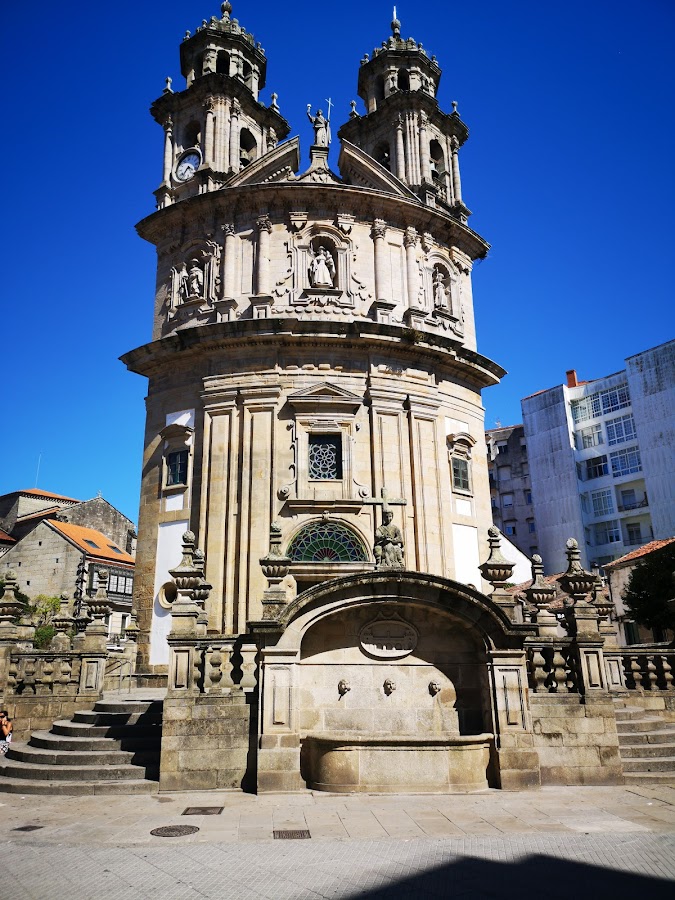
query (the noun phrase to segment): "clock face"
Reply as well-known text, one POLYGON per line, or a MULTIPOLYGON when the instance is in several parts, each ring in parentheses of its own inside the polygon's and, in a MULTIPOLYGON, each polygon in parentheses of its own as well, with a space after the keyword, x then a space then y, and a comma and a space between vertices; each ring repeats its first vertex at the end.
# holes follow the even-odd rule
POLYGON ((195 151, 188 151, 180 159, 176 168, 176 178, 180 181, 186 182, 193 177, 201 162, 200 155, 195 151))

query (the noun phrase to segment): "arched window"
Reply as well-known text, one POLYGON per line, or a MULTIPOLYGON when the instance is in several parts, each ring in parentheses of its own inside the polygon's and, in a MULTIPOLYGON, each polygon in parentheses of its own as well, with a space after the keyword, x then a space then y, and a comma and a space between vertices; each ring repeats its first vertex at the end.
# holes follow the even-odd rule
POLYGON ((252 68, 250 64, 243 60, 242 65, 242 78, 246 85, 250 87, 252 80, 252 68))
POLYGON ((294 562, 368 562, 368 556, 361 539, 352 529, 342 523, 331 521, 321 521, 307 524, 293 538, 286 553, 294 562))
POLYGON ((230 58, 228 53, 224 51, 220 51, 217 58, 216 68, 216 72, 221 74, 228 75, 230 74, 230 58))
POLYGON ((257 144, 255 139, 248 129, 243 128, 240 133, 240 164, 243 169, 257 158, 257 144))
POLYGON ((437 140, 432 140, 430 143, 430 163, 432 178, 435 181, 439 181, 445 172, 445 156, 442 148, 440 144, 437 140))
POLYGON ((192 122, 184 128, 183 139, 183 147, 186 148, 201 146, 201 126, 196 122, 192 122))
POLYGON ((374 92, 375 98, 378 103, 384 100, 385 94, 385 84, 383 75, 379 75, 375 78, 374 87, 374 92))
POLYGON ((406 91, 410 91, 410 79, 409 74, 407 70, 401 67, 398 71, 397 83, 399 90, 406 91))
POLYGON ((381 142, 376 148, 373 154, 373 156, 377 161, 381 165, 388 170, 391 171, 391 157, 389 144, 385 142, 381 142))

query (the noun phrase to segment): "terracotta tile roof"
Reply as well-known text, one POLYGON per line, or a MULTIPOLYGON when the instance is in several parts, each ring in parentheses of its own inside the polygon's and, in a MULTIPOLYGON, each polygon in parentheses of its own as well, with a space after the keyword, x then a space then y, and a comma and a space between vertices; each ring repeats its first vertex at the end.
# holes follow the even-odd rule
POLYGON ((50 520, 45 524, 58 531, 74 543, 89 556, 127 565, 135 565, 135 559, 116 545, 113 541, 97 530, 69 523, 50 520))
POLYGON ((17 540, 5 532, 0 528, 0 542, 12 542, 13 544, 17 540))
POLYGON ((652 541, 614 561, 603 566, 604 569, 608 569, 618 567, 640 558, 674 542, 675 536, 667 539, 652 541))
POLYGON ((62 508, 57 506, 53 506, 17 518, 17 523, 22 523, 32 519, 46 516, 62 512, 62 508))
POLYGON ((43 490, 37 489, 18 490, 16 493, 26 495, 65 500, 70 502, 79 503, 80 501, 74 498, 43 490))

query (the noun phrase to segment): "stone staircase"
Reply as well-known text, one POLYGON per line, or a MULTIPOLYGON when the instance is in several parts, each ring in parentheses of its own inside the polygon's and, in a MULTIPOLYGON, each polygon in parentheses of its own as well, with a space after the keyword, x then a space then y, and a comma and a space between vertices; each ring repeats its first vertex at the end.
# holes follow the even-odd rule
POLYGON ((639 784, 659 782, 668 783, 675 783, 675 724, 637 706, 617 705, 616 716, 620 752, 626 784, 639 784))
POLYGON ((91 711, 78 711, 68 720, 54 722, 50 731, 34 731, 27 743, 12 742, 4 759, 0 757, 0 792, 32 794, 72 795, 153 793, 158 790, 160 750, 162 723, 162 701, 157 699, 127 699, 123 695, 119 698, 99 700, 91 711))

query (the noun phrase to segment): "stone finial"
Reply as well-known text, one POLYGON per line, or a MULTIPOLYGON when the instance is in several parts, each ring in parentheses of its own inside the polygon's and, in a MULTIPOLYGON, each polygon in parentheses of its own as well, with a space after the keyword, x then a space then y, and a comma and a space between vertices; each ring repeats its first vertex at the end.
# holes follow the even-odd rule
POLYGON ((279 111, 278 98, 278 94, 272 91, 271 98, 270 106, 269 108, 274 110, 279 111))
POLYGON ((94 596, 89 602, 89 609, 95 621, 101 623, 106 616, 110 614, 110 607, 108 595, 109 570, 105 568, 101 568, 97 570, 98 581, 97 590, 94 596))
POLYGON ((401 23, 397 16, 396 8, 394 5, 393 10, 393 18, 391 24, 392 32, 393 36, 396 40, 400 40, 401 36, 401 23))
POLYGON ((190 30, 186 30, 183 40, 187 40, 191 37, 191 33, 190 30))
POLYGON ((18 585, 16 574, 12 570, 5 572, 4 581, 4 592, 0 600, 0 623, 6 623, 11 624, 21 613, 23 609, 21 602, 17 599, 18 585))
POLYGON ((488 542, 490 549, 489 558, 479 568, 483 576, 496 590, 502 588, 513 572, 514 564, 508 561, 503 555, 501 551, 501 536, 499 530, 495 526, 491 526, 488 530, 488 542))
MULTIPOLYGON (((165 86, 163 90, 164 95, 165 94, 169 93, 173 93, 172 86, 171 88, 172 82, 172 78, 168 75, 165 80, 165 86)), ((99 495, 100 497, 100 492, 99 495)))
POLYGON ((282 531, 281 526, 277 521, 270 524, 269 535, 269 550, 267 554, 259 560, 264 575, 268 581, 268 589, 278 585, 288 575, 291 559, 284 554, 281 549, 282 537, 282 531))
POLYGON ((458 110, 458 102, 456 101, 452 101, 452 114, 454 114, 459 115, 458 110))
POLYGON ((230 20, 231 14, 233 9, 232 4, 229 0, 225 0, 221 5, 221 9, 222 19, 226 21, 230 20))
POLYGON ((555 637, 557 633, 557 620, 555 615, 549 608, 550 602, 555 598, 556 590, 554 586, 547 584, 544 577, 544 565, 541 557, 535 554, 532 558, 532 584, 523 592, 527 601, 536 608, 536 623, 538 627, 540 637, 555 637))
POLYGON ((568 561, 568 568, 559 581, 564 591, 570 595, 575 602, 585 597, 593 587, 596 579, 595 575, 584 570, 580 562, 580 554, 578 543, 573 537, 566 541, 566 554, 568 561))
POLYGON ((169 572, 176 584, 179 595, 179 600, 189 603, 192 599, 192 592, 199 586, 202 573, 195 563, 195 536, 193 532, 187 531, 183 534, 182 543, 182 558, 179 566, 169 572))
POLYGON ((351 100, 350 103, 350 109, 349 118, 355 118, 360 116, 356 110, 356 105, 357 105, 355 100, 351 100))

